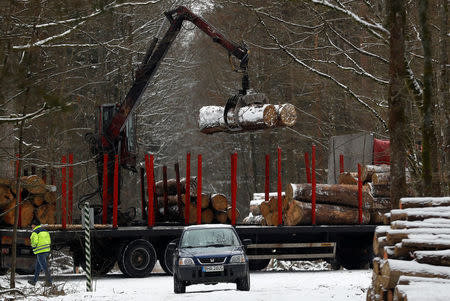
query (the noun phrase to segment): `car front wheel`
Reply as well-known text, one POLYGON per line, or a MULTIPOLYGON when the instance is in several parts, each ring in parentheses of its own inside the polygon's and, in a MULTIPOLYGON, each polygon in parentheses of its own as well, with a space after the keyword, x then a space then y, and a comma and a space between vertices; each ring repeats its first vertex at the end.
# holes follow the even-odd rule
POLYGON ((249 291, 250 289, 250 278, 249 273, 248 271, 244 277, 237 280, 237 290, 244 291, 249 291))
POLYGON ((182 281, 178 280, 176 276, 174 274, 173 280, 174 278, 174 293, 177 294, 185 293, 186 289, 186 287, 182 281))

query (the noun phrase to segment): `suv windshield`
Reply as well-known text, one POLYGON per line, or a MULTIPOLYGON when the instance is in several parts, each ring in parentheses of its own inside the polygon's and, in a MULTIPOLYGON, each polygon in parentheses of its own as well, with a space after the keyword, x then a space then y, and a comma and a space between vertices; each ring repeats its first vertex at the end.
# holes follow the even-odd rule
POLYGON ((237 246, 241 245, 235 233, 232 229, 226 228, 221 229, 217 228, 215 229, 194 229, 185 231, 181 243, 181 248, 187 248, 210 247, 237 246))

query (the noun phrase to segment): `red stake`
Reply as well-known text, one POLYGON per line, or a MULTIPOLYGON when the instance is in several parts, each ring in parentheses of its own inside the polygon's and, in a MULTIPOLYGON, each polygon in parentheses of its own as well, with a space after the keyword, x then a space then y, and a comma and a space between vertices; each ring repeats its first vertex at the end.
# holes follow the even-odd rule
POLYGON ((113 228, 117 228, 117 223, 118 207, 119 187, 119 159, 118 155, 115 155, 114 175, 114 179, 113 202, 113 228))
POLYGON ((340 174, 344 173, 344 158, 343 154, 340 154, 339 160, 340 164, 340 174))
POLYGON ((148 222, 148 227, 150 227, 154 226, 155 222, 154 211, 154 157, 155 156, 146 154, 145 157, 145 164, 147 177, 147 181, 148 203, 148 209, 147 207, 148 212, 147 216, 148 222))
POLYGON ((237 186, 237 153, 233 153, 231 158, 232 164, 231 169, 232 177, 231 182, 231 186, 232 192, 231 190, 232 213, 231 224, 234 225, 236 224, 236 206, 237 186))
POLYGON ((277 193, 278 199, 278 225, 282 225, 282 192, 281 169, 281 149, 282 148, 278 147, 278 159, 277 170, 278 174, 277 185, 277 189, 278 195, 277 193))
POLYGON ((144 183, 145 179, 145 170, 144 168, 140 168, 140 180, 141 198, 141 214, 142 220, 145 220, 145 187, 144 183))
POLYGON ((66 229, 66 203, 67 199, 66 198, 66 165, 67 161, 66 160, 66 156, 63 156, 61 162, 63 166, 62 167, 62 207, 61 205, 62 213, 62 228, 65 229, 66 229))
POLYGON ((316 175, 315 171, 316 151, 316 147, 314 144, 312 147, 312 224, 315 225, 316 223, 316 175))
POLYGON ((107 223, 107 216, 108 196, 108 159, 108 154, 104 154, 103 157, 103 192, 102 196, 103 198, 102 217, 102 223, 105 224, 107 223))
POLYGON ((358 221, 359 219, 359 224, 362 224, 362 188, 361 171, 361 166, 362 165, 358 164, 358 210, 359 216, 358 221))
POLYGON ((167 166, 164 165, 163 168, 163 212, 164 216, 167 216, 168 214, 168 197, 167 178, 167 166))
POLYGON ((202 157, 200 153, 198 156, 198 160, 197 179, 197 224, 201 224, 201 214, 202 186, 202 157))
POLYGON ((175 165, 176 180, 177 190, 177 201, 178 211, 181 218, 183 216, 182 211, 182 207, 181 192, 180 173, 179 167, 179 163, 177 162, 175 165))
MULTIPOLYGON (((19 209, 18 223, 18 227, 21 227, 21 223, 22 219, 21 215, 22 211, 21 202, 22 201, 21 197, 21 193, 19 193, 18 205, 19 209)), ((15 155, 17 156, 18 160, 16 160, 16 179, 19 178, 19 163, 20 165, 19 158, 19 154, 15 155)))
POLYGON ((186 184, 185 203, 185 223, 187 226, 190 222, 189 216, 190 214, 190 160, 191 154, 189 153, 187 153, 186 160, 186 181, 185 186, 186 184))
POLYGON ((68 223, 71 224, 72 224, 73 210, 73 154, 71 153, 69 153, 69 172, 68 191, 68 223))
POLYGON ((265 159, 265 201, 267 202, 269 201, 270 185, 270 158, 269 154, 266 154, 265 159))
POLYGON ((305 169, 306 171, 307 183, 312 183, 311 178, 311 173, 309 163, 309 156, 307 152, 306 151, 304 156, 305 158, 305 169))

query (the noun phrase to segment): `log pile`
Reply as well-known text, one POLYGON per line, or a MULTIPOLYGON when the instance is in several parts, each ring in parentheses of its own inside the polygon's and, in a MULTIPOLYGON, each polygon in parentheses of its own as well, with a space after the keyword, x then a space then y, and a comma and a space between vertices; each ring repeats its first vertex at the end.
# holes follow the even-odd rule
MULTIPOLYGON (((20 223, 22 227, 30 226, 32 222, 46 224, 54 224, 56 220, 55 216, 56 206, 56 187, 50 185, 46 185, 42 178, 36 175, 32 175, 30 176, 25 176, 21 178, 21 187, 20 191, 21 199, 21 218, 20 223)), ((0 179, 0 213, 2 214, 0 220, 2 224, 10 226, 14 224, 14 211, 18 194, 15 181, 8 179, 0 179)))
MULTIPOLYGON (((185 223, 185 218, 186 202, 187 198, 186 193, 186 182, 184 178, 180 180, 179 193, 178 191, 176 179, 168 179, 165 188, 163 180, 155 183, 155 193, 157 201, 157 212, 159 213, 157 220, 164 222, 174 222, 185 223), (165 203, 167 203, 166 210, 165 210, 165 203)), ((231 223, 231 207, 226 196, 222 194, 218 194, 202 193, 201 200, 201 220, 202 224, 217 223, 231 223)), ((197 224, 197 181, 196 177, 191 177, 190 181, 189 212, 189 224, 197 224)), ((239 210, 236 209, 236 221, 239 217, 239 210)))
POLYGON ((278 127, 290 127, 295 125, 297 117, 294 105, 286 103, 281 105, 263 104, 253 104, 252 105, 240 107, 237 116, 232 108, 228 113, 228 123, 232 130, 225 124, 224 117, 224 107, 220 106, 205 106, 200 109, 198 121, 199 128, 202 133, 209 134, 220 132, 232 133, 259 130, 278 127))
POLYGON ((374 236, 373 250, 376 257, 373 261, 373 271, 372 284, 367 293, 367 300, 421 300, 426 294, 427 300, 447 300, 450 286, 450 197, 442 198, 404 198, 400 199, 401 208, 390 212, 391 220, 389 225, 377 227, 374 236))
MULTIPOLYGON (((243 224, 247 224, 270 225, 268 226, 278 225, 278 192, 269 192, 269 201, 265 202, 265 193, 254 193, 253 198, 250 202, 250 206, 249 215, 243 219, 243 224)), ((285 197, 285 192, 282 192, 283 206, 283 210, 287 210, 287 200, 285 197)))

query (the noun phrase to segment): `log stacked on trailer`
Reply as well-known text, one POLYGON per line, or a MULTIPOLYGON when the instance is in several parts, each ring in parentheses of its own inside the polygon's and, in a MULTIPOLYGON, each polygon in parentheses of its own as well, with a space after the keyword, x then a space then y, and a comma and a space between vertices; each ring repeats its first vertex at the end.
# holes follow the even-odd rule
MULTIPOLYGON (((180 179, 180 203, 181 213, 179 210, 178 203, 177 184, 176 179, 168 179, 166 186, 166 197, 164 191, 165 190, 163 181, 159 181, 155 183, 155 192, 157 203, 158 220, 164 222, 179 222, 184 223, 185 219, 186 195, 186 181, 185 178, 180 179), (165 213, 164 210, 165 198, 167 198, 167 210, 165 213)), ((201 222, 205 224, 212 223, 231 223, 231 211, 227 197, 222 194, 218 194, 202 193, 201 200, 201 222)), ((190 182, 189 211, 189 223, 193 224, 197 223, 197 181, 196 177, 191 177, 190 182)), ((236 209, 236 219, 239 219, 239 210, 236 209)))
MULTIPOLYGON (((250 206, 249 215, 243 219, 243 224, 273 225, 278 225, 278 202, 277 204, 278 196, 278 192, 270 192, 268 196, 269 196, 269 201, 265 202, 265 193, 254 193, 253 198, 250 202, 250 206)), ((283 201, 283 210, 287 210, 287 201, 285 197, 285 192, 281 192, 283 201)))
POLYGON ((446 300, 450 287, 450 197, 434 198, 401 198, 400 203, 402 209, 397 209, 390 212, 392 219, 389 226, 380 226, 375 230, 373 247, 374 255, 372 284, 367 293, 367 300, 420 300, 426 296, 428 300, 446 300))
MULTIPOLYGON (((21 226, 24 227, 30 226, 32 222, 46 224, 54 224, 56 220, 55 216, 56 208, 56 187, 51 185, 46 185, 42 178, 36 175, 27 176, 21 177, 21 189, 20 193, 21 197, 21 226)), ((15 181, 10 179, 0 179, 0 201, 1 223, 7 225, 14 225, 14 210, 16 203, 16 199, 18 195, 15 181)))
POLYGON ((198 121, 199 128, 202 133, 209 134, 220 132, 232 133, 259 130, 277 127, 290 127, 295 125, 297 117, 294 105, 286 103, 281 105, 263 104, 253 104, 246 106, 240 107, 237 116, 232 108, 228 113, 228 123, 232 130, 225 124, 224 117, 224 107, 220 106, 205 106, 200 109, 198 121))

